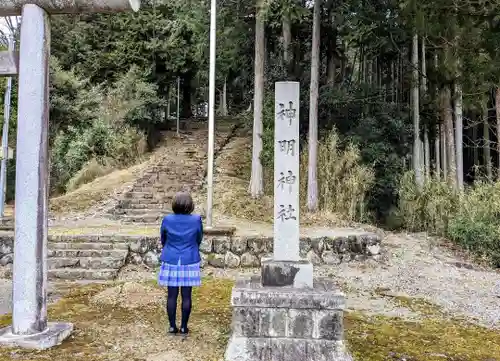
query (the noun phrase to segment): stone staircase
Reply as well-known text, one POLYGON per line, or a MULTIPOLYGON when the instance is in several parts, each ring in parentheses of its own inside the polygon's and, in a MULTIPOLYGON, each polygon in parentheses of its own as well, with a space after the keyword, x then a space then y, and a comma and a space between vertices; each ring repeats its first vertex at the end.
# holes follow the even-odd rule
POLYGON ((48 275, 49 279, 71 280, 110 280, 116 278, 121 268, 125 265, 127 256, 129 252, 129 243, 122 241, 114 242, 110 237, 86 236, 80 243, 78 239, 67 238, 60 240, 49 238, 48 249, 48 275))
MULTIPOLYGON (((163 133, 166 140, 163 154, 153 166, 149 168, 121 198, 116 206, 109 212, 113 218, 126 223, 157 223, 163 216, 171 211, 171 202, 176 193, 180 191, 196 192, 202 188, 205 182, 207 162, 207 148, 208 132, 206 128, 206 123, 192 125, 190 131, 185 133, 178 137, 172 132, 163 133)), ((215 140, 215 149, 216 155, 231 138, 237 128, 236 124, 229 124, 217 130, 215 140)))

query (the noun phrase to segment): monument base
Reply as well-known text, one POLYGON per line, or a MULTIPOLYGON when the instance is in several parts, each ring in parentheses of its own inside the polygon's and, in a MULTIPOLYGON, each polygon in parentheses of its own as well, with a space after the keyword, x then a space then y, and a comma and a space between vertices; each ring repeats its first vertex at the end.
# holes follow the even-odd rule
POLYGON ((345 295, 335 287, 332 281, 324 279, 316 279, 312 288, 276 287, 263 287, 260 276, 238 279, 232 293, 233 318, 232 323, 232 333, 225 355, 225 361, 274 361, 297 360, 322 361, 353 361, 346 348, 343 339, 343 311, 345 307, 345 295))
POLYGON ((69 337, 73 330, 73 324, 69 323, 64 323, 48 322, 47 329, 40 333, 29 335, 16 335, 12 333, 12 326, 6 327, 0 330, 0 345, 12 347, 16 347, 29 349, 42 350, 49 349, 62 343, 65 339, 69 337))
POLYGON ((269 258, 263 258, 261 261, 261 275, 262 285, 266 287, 286 287, 288 286, 296 288, 313 288, 313 264, 307 260, 289 261, 280 261, 269 258))

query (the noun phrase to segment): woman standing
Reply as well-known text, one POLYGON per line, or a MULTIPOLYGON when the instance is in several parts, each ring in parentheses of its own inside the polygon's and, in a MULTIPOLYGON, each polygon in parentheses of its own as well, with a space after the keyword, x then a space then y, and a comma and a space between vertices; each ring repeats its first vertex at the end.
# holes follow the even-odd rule
POLYGON ((201 286, 200 257, 199 249, 203 236, 203 227, 200 215, 192 215, 194 208, 193 200, 189 193, 180 192, 176 194, 172 206, 173 213, 163 217, 160 232, 161 243, 163 248, 160 259, 161 266, 158 278, 159 285, 168 288, 167 310, 170 326, 168 333, 174 335, 178 333, 185 335, 189 334, 188 323, 192 305, 192 287, 201 286), (181 310, 182 310, 181 326, 179 331, 176 322, 176 313, 179 290, 181 294, 182 302, 181 310))

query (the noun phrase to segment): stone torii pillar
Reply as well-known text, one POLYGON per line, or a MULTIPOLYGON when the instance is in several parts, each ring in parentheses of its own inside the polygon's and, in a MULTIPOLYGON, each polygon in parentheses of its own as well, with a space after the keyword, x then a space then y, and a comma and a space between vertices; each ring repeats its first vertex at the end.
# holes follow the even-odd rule
POLYGON ((113 13, 127 11, 139 11, 140 0, 1 0, 0 5, 0 16, 15 16, 22 15, 19 61, 15 55, 7 56, 0 56, 0 75, 11 75, 16 69, 19 79, 18 102, 18 122, 16 156, 16 184, 15 235, 13 271, 12 326, 0 330, 0 344, 37 349, 46 349, 59 344, 71 334, 74 325, 67 323, 47 323, 47 261, 49 157, 48 150, 50 32, 49 15, 71 13, 113 13))

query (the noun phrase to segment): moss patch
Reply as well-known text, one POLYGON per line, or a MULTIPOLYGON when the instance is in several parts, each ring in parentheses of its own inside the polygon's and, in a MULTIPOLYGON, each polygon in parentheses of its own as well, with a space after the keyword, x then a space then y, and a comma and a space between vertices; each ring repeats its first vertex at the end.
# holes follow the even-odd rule
MULTIPOLYGON (((223 356, 229 335, 231 319, 230 296, 233 282, 229 280, 206 278, 202 287, 194 291, 194 306, 190 324, 193 334, 185 341, 165 336, 167 321, 163 304, 155 304, 135 309, 125 309, 118 306, 98 306, 91 303, 91 298, 111 285, 93 285, 76 288, 49 309, 50 321, 64 320, 75 323, 75 331, 71 339, 56 348, 42 352, 0 348, 0 360, 62 361, 85 360, 101 361, 122 360, 145 360, 148 356, 167 350, 177 350, 189 361, 209 361, 220 360, 223 356)), ((394 296, 394 300, 422 315, 423 320, 415 323, 396 318, 384 317, 370 317, 358 312, 345 312, 346 337, 349 348, 357 361, 386 361, 390 360, 427 361, 500 361, 500 332, 484 328, 448 318, 440 308, 423 300, 394 296)), ((10 316, 0 317, 0 326, 11 324, 10 316)), ((149 281, 150 285, 156 286, 155 281, 149 281)))
MULTIPOLYGON (((183 343, 180 338, 166 337, 167 319, 163 302, 158 304, 137 309, 125 309, 118 306, 98 306, 91 303, 92 297, 110 286, 100 285, 85 286, 74 290, 49 309, 49 317, 51 321, 62 320, 75 323, 75 331, 71 338, 58 347, 42 352, 14 349, 0 348, 0 360, 23 360, 38 361, 45 360, 56 361, 91 360, 95 361, 128 360, 145 360, 150 355, 174 349, 182 353, 187 361, 204 360, 219 360, 223 355, 230 328, 231 316, 229 300, 232 286, 231 281, 206 278, 201 289, 195 290, 193 300, 194 306, 190 324, 193 334, 183 343)), ((0 317, 0 325, 4 326, 11 323, 10 316, 0 317)))
POLYGON ((402 319, 379 316, 375 317, 369 317, 357 312, 346 313, 344 320, 349 347, 357 361, 382 361, 393 360, 424 361, 500 361, 500 332, 471 324, 447 314, 442 308, 425 300, 401 295, 389 295, 385 289, 377 289, 374 294, 383 295, 389 297, 398 304, 421 315, 422 319, 416 323, 402 319))

